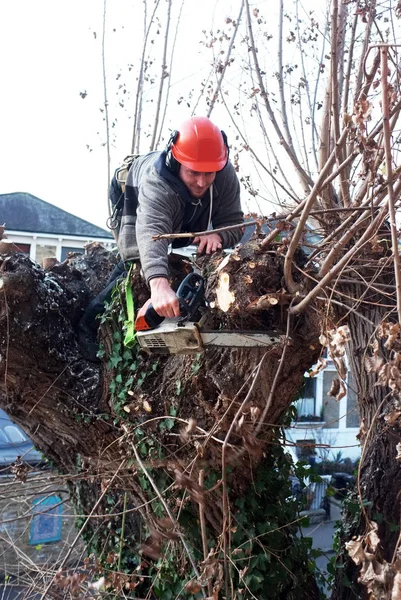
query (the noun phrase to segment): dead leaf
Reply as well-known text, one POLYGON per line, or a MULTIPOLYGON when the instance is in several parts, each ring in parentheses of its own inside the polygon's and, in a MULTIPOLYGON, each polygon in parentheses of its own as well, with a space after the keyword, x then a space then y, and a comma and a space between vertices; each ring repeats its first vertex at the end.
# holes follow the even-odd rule
POLYGON ((365 538, 366 542, 369 546, 372 551, 375 552, 379 543, 380 543, 380 540, 377 534, 378 528, 378 524, 375 522, 371 522, 371 530, 366 534, 365 538))
POLYGON ((196 594, 201 591, 202 587, 200 583, 196 580, 190 580, 192 581, 186 583, 184 588, 186 592, 193 594, 196 594))
POLYGON ((365 357, 365 370, 369 373, 375 373, 377 374, 380 370, 384 363, 384 359, 383 358, 376 355, 374 356, 369 356, 365 357))
POLYGON ((393 587, 392 589, 391 600, 401 600, 401 573, 397 573, 394 578, 393 587))
POLYGON ((330 389, 327 393, 328 396, 331 396, 336 397, 340 390, 340 381, 338 378, 334 378, 331 385, 330 389))
POLYGON ((319 373, 326 368, 328 363, 327 359, 323 359, 319 358, 315 368, 314 370, 309 371, 309 376, 312 378, 316 376, 319 373))
POLYGON ((349 554, 352 560, 358 565, 362 564, 365 558, 365 553, 363 547, 363 540, 362 536, 358 536, 358 538, 349 542, 345 542, 345 547, 349 554))
POLYGON ((401 411, 395 411, 395 410, 385 415, 385 417, 384 418, 387 424, 391 426, 398 420, 401 415, 401 411))

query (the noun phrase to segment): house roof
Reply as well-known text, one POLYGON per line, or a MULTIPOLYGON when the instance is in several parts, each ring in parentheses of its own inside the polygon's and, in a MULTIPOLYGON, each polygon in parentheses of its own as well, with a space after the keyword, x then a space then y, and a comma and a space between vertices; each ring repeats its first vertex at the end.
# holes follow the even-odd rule
POLYGON ((36 197, 31 194, 22 192, 15 192, 8 194, 0 194, 0 224, 5 223, 6 230, 37 233, 79 236, 93 238, 111 238, 113 237, 110 231, 101 228, 64 210, 57 207, 36 197))

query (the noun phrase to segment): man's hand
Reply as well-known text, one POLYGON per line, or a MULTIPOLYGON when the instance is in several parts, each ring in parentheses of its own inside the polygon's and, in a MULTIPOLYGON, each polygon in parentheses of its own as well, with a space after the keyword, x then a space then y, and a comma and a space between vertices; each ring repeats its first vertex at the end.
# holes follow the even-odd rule
POLYGON ((215 233, 211 233, 209 234, 195 237, 193 241, 194 244, 199 244, 197 252, 201 254, 205 252, 206 254, 210 254, 222 248, 222 241, 219 235, 215 233))
POLYGON ((167 279, 163 277, 151 279, 149 283, 151 291, 151 302, 156 312, 161 316, 168 318, 176 317, 180 316, 180 312, 178 299, 175 293, 171 288, 167 279))

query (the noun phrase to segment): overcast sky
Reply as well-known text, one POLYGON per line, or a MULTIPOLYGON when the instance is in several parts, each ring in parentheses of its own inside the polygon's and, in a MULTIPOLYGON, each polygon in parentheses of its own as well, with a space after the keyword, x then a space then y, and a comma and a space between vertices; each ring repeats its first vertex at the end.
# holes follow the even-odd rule
MULTIPOLYGON (((107 215, 107 157, 105 147, 105 126, 102 113, 103 91, 101 41, 104 2, 100 0, 71 0, 64 2, 53 0, 3 0, 0 4, 0 43, 2 92, 0 98, 0 193, 28 192, 104 228, 107 215), (83 100, 81 93, 87 94, 83 100)), ((116 94, 116 77, 122 72, 120 81, 124 81, 127 66, 141 46, 141 36, 134 32, 143 4, 142 0, 109 0, 106 45, 107 68, 112 122, 117 116, 117 126, 113 129, 112 170, 130 150, 132 121, 128 121, 128 114, 133 111, 133 98, 125 99, 124 109, 118 106, 116 94)), ((200 43, 203 28, 210 29, 213 17, 225 15, 235 16, 240 2, 225 0, 186 0, 176 55, 180 57, 180 65, 175 67, 173 86, 174 94, 179 93, 180 87, 188 86, 191 76, 208 73, 211 57, 200 43)), ((166 128, 175 128, 180 121, 190 115, 184 103, 176 108, 177 123, 168 122, 166 128)), ((266 11, 276 12, 278 0, 257 3, 266 11)), ((212 116, 221 128, 225 125, 212 116)))

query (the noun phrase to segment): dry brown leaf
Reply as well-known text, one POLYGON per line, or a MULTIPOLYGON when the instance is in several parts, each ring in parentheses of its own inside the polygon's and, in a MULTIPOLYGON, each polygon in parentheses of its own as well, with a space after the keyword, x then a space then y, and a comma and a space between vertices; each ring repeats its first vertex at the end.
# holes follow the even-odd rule
POLYGON ((346 396, 347 393, 345 384, 342 380, 340 383, 340 390, 336 396, 336 401, 339 402, 342 398, 346 396))
POLYGON ((186 592, 193 594, 196 594, 201 591, 202 587, 199 581, 195 580, 191 580, 191 581, 186 583, 184 588, 186 592))
POLYGON ((384 359, 383 358, 376 355, 374 356, 369 356, 365 357, 365 370, 369 373, 375 373, 377 374, 380 370, 384 363, 384 359))
POLYGON ((162 554, 161 544, 159 540, 155 540, 149 539, 147 543, 143 543, 140 547, 141 552, 145 555, 154 560, 158 560, 162 554))
POLYGON ((362 443, 365 438, 367 434, 366 423, 366 419, 364 418, 362 418, 360 426, 359 432, 356 437, 358 438, 362 443))
POLYGON ((336 397, 340 390, 340 381, 338 378, 334 378, 331 385, 330 389, 327 393, 328 396, 331 396, 336 397))
POLYGON ((309 371, 309 375, 312 379, 314 377, 323 370, 327 367, 328 361, 325 359, 323 359, 319 358, 315 368, 314 370, 309 371))
POLYGON ((358 538, 345 543, 345 547, 349 554, 352 560, 358 565, 362 564, 365 559, 365 552, 363 548, 363 540, 362 536, 358 536, 358 538))
POLYGON ((375 552, 380 541, 380 540, 377 534, 378 528, 378 524, 374 522, 371 522, 371 530, 366 534, 365 538, 367 543, 373 552, 375 552))
POLYGON ((395 458, 398 462, 401 462, 401 443, 398 443, 396 447, 397 454, 395 458))
POLYGON ((391 600, 401 600, 401 573, 397 573, 394 578, 393 587, 392 589, 391 600))
POLYGON ((343 358, 339 358, 332 355, 332 359, 337 371, 339 375, 342 380, 346 380, 348 370, 347 369, 345 361, 343 358))
POLYGON ((254 424, 258 419, 261 413, 261 412, 260 408, 256 406, 252 406, 250 409, 251 419, 254 424))
POLYGON ((391 426, 398 420, 401 415, 401 411, 395 411, 395 410, 385 415, 385 417, 384 418, 387 424, 391 426))

